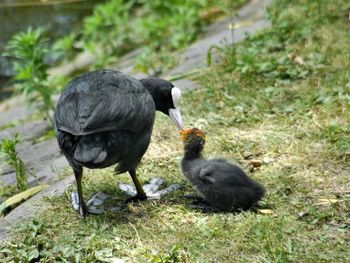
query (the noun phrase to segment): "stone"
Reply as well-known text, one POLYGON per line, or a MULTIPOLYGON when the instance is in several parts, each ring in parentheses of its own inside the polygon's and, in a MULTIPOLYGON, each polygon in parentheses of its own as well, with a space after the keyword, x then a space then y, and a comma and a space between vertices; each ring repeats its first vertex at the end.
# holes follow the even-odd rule
POLYGON ((255 167, 256 168, 257 168, 261 167, 262 163, 262 161, 257 159, 251 159, 253 160, 249 160, 249 163, 255 167))

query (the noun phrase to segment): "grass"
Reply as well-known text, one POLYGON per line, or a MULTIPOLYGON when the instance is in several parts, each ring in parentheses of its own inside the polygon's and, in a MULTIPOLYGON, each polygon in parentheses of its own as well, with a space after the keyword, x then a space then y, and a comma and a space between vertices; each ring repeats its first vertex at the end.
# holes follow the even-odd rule
POLYGON ((0 141, 0 157, 3 162, 7 165, 11 166, 11 168, 15 171, 16 181, 16 185, 18 189, 18 190, 23 191, 27 189, 28 188, 25 168, 24 164, 22 160, 19 156, 16 147, 17 149, 17 144, 22 140, 18 134, 14 134, 16 135, 11 138, 2 138, 0 141))
POLYGON ((93 67, 98 68, 117 64, 120 57, 128 52, 138 48, 140 53, 133 61, 135 65, 133 71, 140 72, 150 75, 159 75, 179 63, 174 52, 185 48, 199 36, 204 26, 216 19, 227 14, 230 9, 235 10, 247 0, 222 0, 218 1, 206 0, 173 0, 164 2, 160 0, 148 1, 141 0, 134 1, 112 0, 96 6, 92 15, 84 19, 82 32, 62 39, 56 45, 65 58, 68 50, 70 54, 75 50, 74 43, 80 37, 80 42, 85 49, 98 55, 93 67))
MULTIPOLYGON (((33 220, 16 227, 13 241, 4 245, 0 258, 4 261, 26 261, 107 262, 123 258, 126 262, 347 262, 350 256, 349 217, 350 204, 349 165, 350 148, 349 107, 350 88, 349 84, 350 42, 348 36, 349 22, 345 15, 350 11, 350 5, 342 1, 273 1, 269 11, 272 28, 248 39, 236 46, 225 50, 222 54, 222 63, 212 67, 198 78, 202 87, 184 94, 182 107, 185 123, 190 127, 196 126, 207 131, 206 154, 216 156, 222 156, 238 163, 255 179, 265 185, 267 193, 260 206, 273 210, 273 214, 263 214, 249 211, 238 214, 204 214, 189 208, 189 203, 180 196, 194 191, 179 173, 178 163, 183 148, 167 117, 158 114, 150 147, 137 171, 144 181, 154 176, 162 176, 167 183, 176 182, 185 185, 182 189, 157 201, 131 204, 125 211, 88 217, 82 221, 70 207, 68 194, 46 200, 51 207, 33 220), (263 165, 258 169, 249 166, 249 159, 263 159, 263 165)), ((130 182, 128 175, 114 176, 112 169, 85 171, 83 183, 85 195, 90 196, 100 190, 110 193, 117 202, 125 198, 117 188, 118 182, 130 182)))
POLYGON ((42 112, 45 119, 49 120, 53 127, 53 121, 50 112, 55 108, 51 98, 54 90, 48 86, 47 79, 48 77, 47 70, 49 66, 45 60, 50 50, 46 47, 47 41, 45 38, 45 34, 44 29, 40 28, 33 30, 30 26, 27 31, 16 34, 10 39, 5 48, 6 51, 4 55, 16 59, 11 63, 14 69, 16 82, 15 87, 21 94, 25 95, 26 101, 29 105, 33 105, 34 108, 42 112))

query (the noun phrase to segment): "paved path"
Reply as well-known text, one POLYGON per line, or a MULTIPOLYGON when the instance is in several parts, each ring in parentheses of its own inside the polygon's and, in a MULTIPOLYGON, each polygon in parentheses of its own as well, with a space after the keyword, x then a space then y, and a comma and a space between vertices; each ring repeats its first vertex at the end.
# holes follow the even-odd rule
MULTIPOLYGON (((35 185, 41 183, 46 183, 51 184, 49 188, 38 194, 11 211, 8 215, 0 220, 0 242, 9 238, 7 228, 8 226, 28 217, 33 216, 38 209, 43 209, 44 205, 36 206, 41 201, 43 196, 50 196, 62 194, 68 186, 74 182, 74 176, 69 176, 62 180, 59 180, 58 172, 68 165, 65 159, 60 153, 55 139, 48 140, 37 144, 33 144, 32 139, 42 135, 49 129, 48 125, 41 121, 29 121, 22 125, 0 131, 0 138, 6 137, 17 133, 25 139, 18 145, 18 151, 26 166, 34 176, 29 176, 29 181, 30 185, 35 185)), ((212 45, 225 46, 242 40, 248 34, 254 34, 256 31, 269 26, 269 22, 263 17, 264 8, 270 3, 270 0, 253 0, 241 9, 236 16, 222 20, 208 27, 205 31, 203 38, 193 44, 187 49, 179 54, 181 64, 165 74, 168 75, 182 74, 195 69, 206 67, 206 58, 208 50, 212 45), (235 25, 236 29, 232 32, 229 28, 229 24, 235 25)), ((15 98, 0 105, 0 127, 8 123, 22 120, 30 117, 32 113, 23 105, 18 105, 22 101, 15 98)), ((8 167, 2 171, 3 174, 0 179, 4 184, 13 184, 15 176, 13 171, 8 167)), ((174 82, 177 87, 184 89, 189 89, 193 88, 197 85, 189 80, 183 79, 174 82)), ((136 54, 133 52, 124 56, 129 59, 124 61, 122 65, 122 70, 126 72, 131 72, 133 66, 130 60, 136 54)))

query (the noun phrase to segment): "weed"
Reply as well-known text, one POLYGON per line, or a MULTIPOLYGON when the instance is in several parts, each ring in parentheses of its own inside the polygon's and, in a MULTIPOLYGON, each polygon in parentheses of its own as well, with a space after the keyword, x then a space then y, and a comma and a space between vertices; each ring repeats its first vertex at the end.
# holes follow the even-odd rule
POLYGON ((169 252, 169 253, 164 254, 160 254, 160 255, 155 253, 149 254, 145 254, 145 258, 148 259, 148 262, 153 263, 170 263, 185 262, 187 261, 187 257, 185 252, 181 249, 181 245, 179 244, 175 245, 174 245, 169 252))
POLYGON ((132 8, 135 3, 135 1, 112 0, 104 4, 99 5, 93 10, 93 15, 84 19, 83 39, 84 38, 86 47, 93 51, 93 50, 102 48, 108 54, 120 54, 135 47, 135 44, 133 40, 133 23, 130 17, 132 8))
POLYGON ((0 156, 4 161, 7 165, 11 166, 14 170, 16 175, 17 188, 21 191, 23 191, 27 189, 27 181, 25 173, 25 167, 23 162, 19 156, 16 150, 16 145, 20 142, 20 138, 17 133, 13 139, 7 138, 3 138, 0 142, 0 156))
MULTIPOLYGON (((136 58, 137 65, 134 69, 150 74, 156 72, 159 64, 166 68, 174 62, 169 63, 165 56, 169 56, 169 52, 183 48, 195 40, 202 28, 208 21, 201 16, 201 12, 212 7, 217 7, 218 3, 211 1, 203 0, 189 1, 185 0, 177 1, 130 1, 114 0, 107 3, 99 5, 95 8, 93 15, 84 19, 83 39, 87 48, 94 52, 101 54, 98 50, 103 50, 104 57, 109 58, 114 57, 114 61, 119 56, 137 47, 141 47, 142 51, 140 56, 136 58)), ((219 11, 226 10, 227 1, 219 1, 219 11)), ((241 4, 242 0, 231 1, 236 5, 241 4)))
POLYGON ((170 51, 164 48, 160 48, 159 52, 155 52, 151 47, 145 47, 140 55, 136 59, 135 63, 134 70, 140 72, 154 76, 159 76, 165 71, 173 67, 176 63, 176 59, 172 55, 170 51))
POLYGON ((44 30, 41 28, 34 30, 30 27, 26 32, 22 32, 13 36, 6 46, 6 51, 5 55, 13 57, 17 60, 13 62, 15 73, 15 78, 18 82, 15 86, 18 90, 25 95, 29 104, 34 106, 39 110, 43 111, 44 115, 53 125, 52 119, 50 114, 54 107, 51 97, 54 90, 48 86, 47 74, 48 66, 46 61, 49 51, 46 45, 47 41, 44 37, 44 30))
POLYGON ((76 33, 72 33, 59 39, 53 44, 52 48, 52 52, 55 56, 51 59, 57 60, 61 60, 65 62, 73 58, 73 55, 78 53, 78 52, 82 50, 82 49, 77 46, 77 39, 78 37, 76 33))
POLYGON ((8 198, 14 195, 19 192, 17 186, 13 185, 6 185, 1 183, 0 186, 0 204, 8 198))

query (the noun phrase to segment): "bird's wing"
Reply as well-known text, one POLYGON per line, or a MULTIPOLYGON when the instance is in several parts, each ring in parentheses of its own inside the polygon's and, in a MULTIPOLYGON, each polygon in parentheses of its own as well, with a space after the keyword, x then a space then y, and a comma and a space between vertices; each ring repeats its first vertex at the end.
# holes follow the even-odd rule
POLYGON ((205 183, 208 184, 213 184, 215 183, 215 179, 212 175, 215 170, 213 166, 208 165, 206 166, 201 168, 199 172, 199 179, 205 183))
POLYGON ((238 186, 243 187, 247 185, 247 176, 245 173, 239 166, 235 165, 224 159, 212 159, 210 161, 215 168, 213 173, 212 176, 215 177, 216 182, 220 185, 233 186, 238 186))
POLYGON ((113 73, 107 72, 108 74, 102 74, 93 75, 89 78, 85 75, 77 78, 70 82, 59 100, 55 114, 56 127, 76 135, 84 135, 98 132, 114 130, 129 130, 133 132, 137 132, 145 127, 153 125, 155 110, 154 102, 151 96, 139 81, 131 77, 124 75, 121 77, 113 73))
POLYGON ((212 184, 230 186, 242 186, 242 187, 247 185, 247 177, 243 170, 237 166, 232 164, 224 159, 210 159, 205 161, 207 162, 202 166, 199 171, 199 179, 203 182, 208 184, 212 184))

